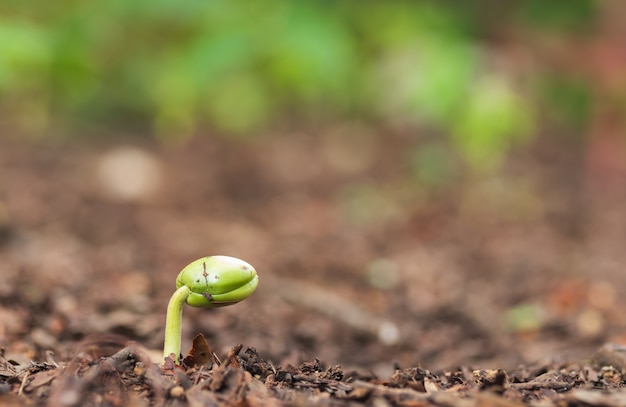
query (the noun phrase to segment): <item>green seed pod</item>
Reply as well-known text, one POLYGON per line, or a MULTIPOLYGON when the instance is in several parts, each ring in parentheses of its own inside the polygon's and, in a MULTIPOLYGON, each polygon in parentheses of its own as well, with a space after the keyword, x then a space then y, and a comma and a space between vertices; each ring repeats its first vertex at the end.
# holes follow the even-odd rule
POLYGON ((191 291, 186 300, 187 304, 195 307, 212 308, 230 305, 242 301, 254 292, 258 284, 258 277, 254 268, 248 263, 237 258, 226 256, 212 256, 199 259, 186 266, 179 274, 176 280, 176 289, 186 285, 191 291))

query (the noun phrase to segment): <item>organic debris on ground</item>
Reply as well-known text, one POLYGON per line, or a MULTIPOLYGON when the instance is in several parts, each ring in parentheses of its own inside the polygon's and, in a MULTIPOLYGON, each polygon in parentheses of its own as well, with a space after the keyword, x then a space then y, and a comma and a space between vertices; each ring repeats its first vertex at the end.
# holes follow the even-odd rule
MULTIPOLYGON (((116 337, 102 337, 83 341, 75 357, 67 365, 51 361, 23 366, 5 358, 0 357, 0 399, 5 405, 18 404, 61 406, 218 406, 275 406, 298 405, 323 406, 395 406, 404 407, 427 406, 475 406, 510 407, 527 405, 546 406, 623 406, 626 392, 623 387, 626 364, 626 348, 614 345, 605 345, 589 362, 559 363, 554 362, 520 367, 509 372, 502 370, 473 370, 466 367, 434 373, 422 367, 397 368, 392 376, 384 378, 352 371, 345 371, 339 366, 327 366, 317 359, 294 366, 277 366, 263 359, 255 349, 236 345, 221 359, 214 355, 193 361, 193 366, 178 365, 169 360, 162 366, 151 362, 147 349, 136 343, 116 337), (118 346, 122 348, 112 354, 102 355, 118 346)), ((192 351, 187 360, 194 359, 192 351)))
POLYGON ((121 144, 114 140, 82 144, 5 142, 0 154, 0 404, 67 406, 217 405, 486 406, 623 406, 624 353, 618 345, 601 347, 605 343, 624 344, 626 295, 623 280, 625 215, 621 184, 598 176, 593 166, 571 161, 580 154, 573 144, 536 144, 536 154, 518 155, 499 174, 485 179, 462 173, 429 190, 405 162, 420 145, 412 135, 389 131, 371 139, 363 165, 347 170, 340 163, 351 158, 362 127, 341 128, 354 135, 336 138, 327 131, 290 133, 248 143, 202 136, 176 148, 147 143, 121 144), (172 362, 161 370, 153 355, 161 355, 166 306, 179 270, 192 259, 215 254, 233 255, 252 263, 260 275, 259 289, 243 303, 217 310, 186 309, 183 324, 183 344, 202 331, 208 344, 197 345, 179 368, 172 362), (120 172, 120 154, 132 167, 120 172), (122 189, 130 181, 134 195, 122 189))

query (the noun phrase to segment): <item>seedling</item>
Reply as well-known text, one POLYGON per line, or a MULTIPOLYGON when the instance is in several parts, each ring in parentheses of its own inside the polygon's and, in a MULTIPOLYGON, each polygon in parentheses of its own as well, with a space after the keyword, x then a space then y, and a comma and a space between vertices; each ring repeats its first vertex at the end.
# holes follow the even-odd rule
POLYGON ((254 292, 258 285, 258 277, 254 268, 245 261, 230 256, 212 256, 199 259, 186 266, 179 274, 176 280, 176 290, 170 300, 167 308, 164 349, 164 361, 168 356, 178 364, 181 353, 182 323, 182 310, 185 302, 193 307, 210 308, 221 307, 234 304, 245 299, 254 292))

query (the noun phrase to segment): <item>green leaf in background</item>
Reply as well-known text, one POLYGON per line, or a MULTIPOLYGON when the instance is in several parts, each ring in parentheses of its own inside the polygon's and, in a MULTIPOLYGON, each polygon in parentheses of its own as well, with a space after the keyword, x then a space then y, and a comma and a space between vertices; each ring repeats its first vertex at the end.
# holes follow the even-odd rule
POLYGON ((379 84, 379 100, 383 102, 382 109, 391 117, 399 115, 405 118, 412 118, 417 122, 424 121, 438 125, 441 125, 452 119, 452 115, 463 101, 474 74, 477 60, 475 53, 469 46, 449 39, 432 37, 420 40, 411 49, 404 49, 389 57, 381 68, 382 80, 379 84))
POLYGON ((540 329, 543 324, 545 319, 543 309, 540 305, 529 303, 521 304, 509 309, 507 317, 507 325, 510 331, 520 333, 536 331, 540 329))
POLYGON ((49 66, 52 55, 50 42, 46 35, 46 31, 32 23, 19 23, 8 20, 0 20, 0 106, 4 105, 7 114, 20 129, 28 133, 42 132, 47 126, 49 122, 50 89, 46 87, 49 76, 49 66))
POLYGON ((488 76, 479 81, 469 94, 466 103, 460 110, 452 125, 451 134, 456 146, 462 153, 471 169, 479 173, 492 171, 498 168, 511 147, 516 143, 527 140, 532 133, 533 112, 526 100, 513 89, 512 85, 504 77, 488 76))
MULTIPOLYGON (((567 96, 559 96, 561 85, 546 83, 547 92, 528 88, 524 94, 515 92, 507 69, 485 63, 490 54, 489 41, 522 23, 551 28, 592 26, 599 4, 592 0, 574 0, 561 4, 531 0, 522 0, 500 21, 492 15, 483 19, 482 2, 469 2, 460 7, 454 1, 334 2, 276 0, 270 3, 224 2, 213 0, 182 0, 176 3, 164 0, 113 0, 105 2, 57 2, 54 6, 26 7, 23 2, 8 0, 0 5, 0 117, 13 126, 47 134, 56 126, 69 133, 82 123, 105 128, 130 127, 148 128, 151 123, 158 138, 184 140, 204 128, 215 128, 228 136, 252 135, 271 123, 294 117, 331 120, 359 117, 386 123, 407 123, 416 128, 429 128, 450 136, 455 148, 473 170, 481 172, 496 170, 512 147, 528 138, 536 118, 532 110, 538 95, 554 99, 560 105, 549 111, 574 121, 589 103, 587 84, 581 81, 579 88, 566 86, 567 96)), ((428 176, 436 180, 435 170, 428 176)))
POLYGON ((269 93, 258 78, 244 73, 239 75, 235 74, 228 75, 212 87, 206 108, 209 116, 218 127, 235 135, 246 135, 266 124, 272 113, 272 100, 268 98, 269 93))
MULTIPOLYGON (((246 84, 239 86, 229 93, 224 90, 225 83, 232 85, 236 82, 228 78, 251 64, 250 40, 244 33, 234 32, 226 32, 219 35, 203 35, 190 42, 187 46, 173 50, 161 56, 161 62, 154 70, 154 83, 145 82, 144 85, 150 93, 157 110, 155 119, 157 132, 161 138, 187 138, 201 120, 204 112, 208 113, 218 127, 228 130, 239 131, 250 128, 250 123, 261 124, 254 119, 247 120, 235 111, 230 113, 223 111, 232 107, 231 98, 243 97, 241 93, 246 84)), ((250 100, 250 105, 258 102, 259 98, 258 92, 249 91, 248 95, 256 100, 250 100)), ((256 115, 258 120, 259 108, 252 108, 251 114, 256 115)), ((246 103, 242 99, 241 106, 246 103)))
POLYGON ((8 20, 0 20, 0 90, 19 89, 24 89, 45 79, 47 68, 51 58, 51 47, 46 35, 46 31, 33 24, 16 22, 8 20))
POLYGON ((569 0, 566 2, 555 2, 539 0, 526 0, 522 6, 522 15, 526 21, 536 27, 543 27, 544 29, 581 31, 589 29, 597 14, 597 2, 593 0, 569 0))
POLYGON ((305 104, 317 103, 340 102, 349 91, 350 74, 358 70, 352 43, 353 39, 335 15, 311 3, 301 2, 284 8, 283 13, 276 16, 277 28, 273 28, 274 36, 268 45, 267 56, 267 71, 278 91, 284 99, 287 95, 305 104))
POLYGON ((449 11, 444 8, 436 7, 429 3, 409 3, 401 2, 386 6, 379 4, 370 11, 362 24, 372 32, 369 39, 372 43, 372 47, 380 53, 379 57, 371 62, 371 76, 366 84, 371 90, 371 101, 383 117, 445 126, 462 102, 476 72, 479 62, 477 48, 471 43, 463 32, 465 26, 449 11))

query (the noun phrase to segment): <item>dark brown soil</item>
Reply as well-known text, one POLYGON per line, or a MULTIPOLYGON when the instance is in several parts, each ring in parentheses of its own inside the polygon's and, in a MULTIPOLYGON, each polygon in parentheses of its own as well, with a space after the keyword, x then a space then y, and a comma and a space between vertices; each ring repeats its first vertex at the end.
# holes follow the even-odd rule
POLYGON ((466 367, 434 373, 420 367, 398 369, 388 378, 379 378, 352 371, 347 372, 338 366, 326 366, 316 359, 296 366, 276 366, 260 358, 256 350, 238 345, 229 351, 221 362, 217 357, 203 365, 192 367, 176 367, 172 363, 159 368, 139 344, 112 338, 101 338, 82 342, 72 360, 62 367, 55 362, 31 363, 27 368, 20 368, 3 358, 1 373, 6 394, 11 387, 18 387, 17 395, 5 394, 3 399, 16 404, 25 401, 36 404, 46 401, 52 406, 131 405, 190 405, 194 406, 233 405, 253 406, 308 405, 339 406, 347 405, 398 406, 431 406, 472 405, 491 406, 550 405, 623 406, 623 374, 626 358, 626 348, 607 346, 601 350, 591 365, 575 363, 553 363, 518 368, 508 372, 504 370, 472 370, 466 367), (110 356, 101 356, 101 351, 110 351, 115 343, 126 346, 110 356))
POLYGON ((300 405, 443 406, 461 405, 624 406, 625 352, 621 345, 625 326, 623 273, 626 218, 622 176, 603 166, 602 159, 574 144, 542 142, 512 156, 500 173, 486 177, 455 165, 448 179, 427 187, 409 163, 422 141, 413 135, 344 125, 338 128, 292 132, 241 142, 206 136, 176 147, 117 140, 59 144, 0 140, 0 399, 2 405, 88 406, 93 405, 228 405, 247 406, 300 405), (235 306, 214 310, 185 309, 183 344, 188 350, 195 334, 204 333, 214 356, 196 367, 159 366, 165 310, 178 271, 193 259, 212 254, 239 256, 257 267, 261 286, 251 298, 235 306), (111 168, 124 168, 116 159, 129 153, 132 158, 121 179, 137 182, 131 192, 124 192, 111 168))

